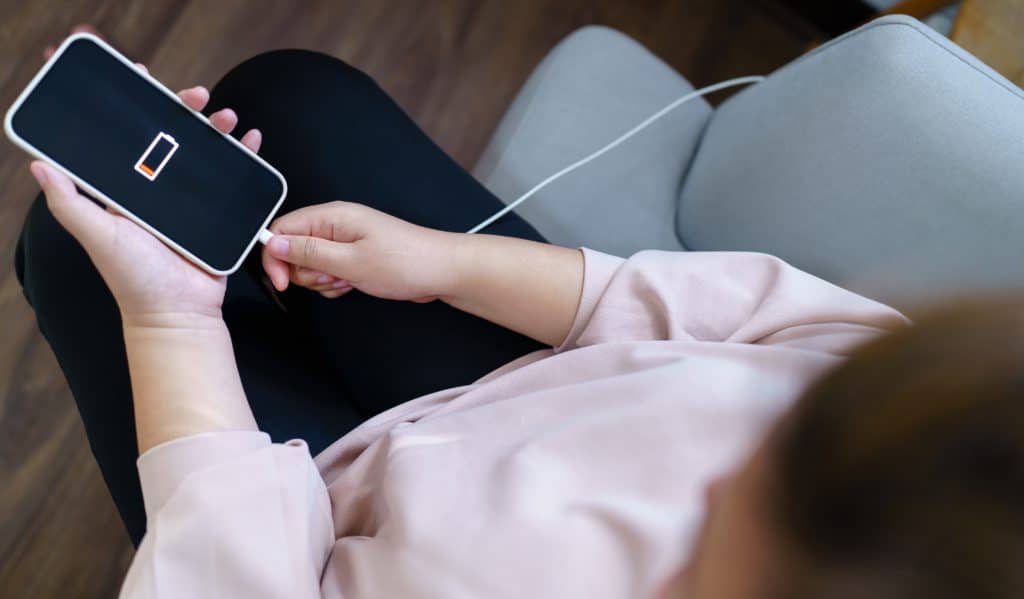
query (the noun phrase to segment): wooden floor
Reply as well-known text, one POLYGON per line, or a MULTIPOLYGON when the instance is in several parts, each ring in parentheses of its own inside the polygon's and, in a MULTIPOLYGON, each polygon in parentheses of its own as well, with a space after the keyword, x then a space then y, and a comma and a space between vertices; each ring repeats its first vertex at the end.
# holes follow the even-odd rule
MULTIPOLYGON (((41 64, 41 48, 58 40, 74 23, 92 22, 125 54, 147 64, 156 77, 175 89, 197 84, 212 85, 228 68, 252 54, 276 47, 307 47, 336 55, 372 74, 443 147, 465 166, 471 166, 513 95, 548 49, 572 30, 589 23, 609 24, 642 41, 699 86, 738 75, 765 73, 799 55, 812 34, 770 0, 441 0, 321 0, 317 1, 177 0, 120 1, 4 0, 0 4, 0 106, 5 109, 41 64)), ((0 595, 15 597, 85 597, 114 595, 133 553, 91 456, 71 398, 51 352, 39 334, 11 267, 18 231, 36 190, 26 168, 27 158, 4 139, 0 151, 0 335, 0 595)))

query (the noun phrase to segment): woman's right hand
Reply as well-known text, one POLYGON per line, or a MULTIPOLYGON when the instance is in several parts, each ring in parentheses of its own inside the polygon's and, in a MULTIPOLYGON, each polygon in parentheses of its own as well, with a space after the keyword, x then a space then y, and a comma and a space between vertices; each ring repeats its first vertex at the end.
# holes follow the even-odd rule
POLYGON ((335 202, 300 209, 280 218, 269 227, 274 234, 263 251, 263 266, 277 290, 284 290, 290 282, 318 291, 329 299, 356 289, 379 298, 425 302, 439 299, 456 308, 545 343, 558 346, 566 337, 579 305, 583 283, 583 254, 577 250, 512 237, 450 233, 418 226, 357 203, 335 202))
POLYGON ((263 250, 263 265, 275 288, 281 292, 291 283, 316 291, 329 298, 334 298, 356 289, 379 298, 425 302, 445 298, 453 293, 457 285, 456 250, 463 235, 421 227, 360 204, 339 201, 302 208, 278 218, 269 228, 274 235, 263 250))

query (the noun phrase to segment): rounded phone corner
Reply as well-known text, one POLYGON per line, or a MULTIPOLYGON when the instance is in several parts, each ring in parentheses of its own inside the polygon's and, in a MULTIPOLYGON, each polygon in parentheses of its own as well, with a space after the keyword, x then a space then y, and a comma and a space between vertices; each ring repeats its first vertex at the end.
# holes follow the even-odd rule
POLYGON ((79 40, 84 39, 103 45, 107 45, 100 37, 93 33, 83 31, 81 32, 76 32, 70 35, 63 41, 62 46, 67 46, 79 40))
POLYGON ((245 259, 246 255, 244 255, 233 265, 226 269, 219 269, 204 262, 196 262, 196 265, 211 275, 223 277, 230 276, 239 270, 245 259))
POLYGON ((15 132, 13 126, 13 120, 16 110, 16 106, 12 105, 5 113, 4 122, 4 132, 8 139, 17 144, 20 145, 20 138, 15 132))
POLYGON ((234 263, 229 266, 219 267, 212 264, 200 258, 195 254, 169 239, 158 233, 157 234, 165 244, 169 245, 172 250, 176 252, 201 270, 213 276, 220 277, 225 277, 237 272, 244 262, 249 253, 249 249, 246 249, 234 263))
POLYGON ((13 102, 5 113, 3 126, 5 135, 14 143, 29 152, 34 153, 29 144, 14 130, 14 119, 18 110, 39 82, 67 49, 70 45, 79 40, 87 40, 106 48, 110 48, 103 40, 93 33, 85 32, 76 32, 64 39, 49 58, 13 102))

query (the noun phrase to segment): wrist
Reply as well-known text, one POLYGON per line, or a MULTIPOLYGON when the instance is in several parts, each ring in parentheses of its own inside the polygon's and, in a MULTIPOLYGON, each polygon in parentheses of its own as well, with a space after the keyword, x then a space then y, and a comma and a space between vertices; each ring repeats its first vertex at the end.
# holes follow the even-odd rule
POLYGON ((449 254, 445 262, 447 266, 447 274, 444 285, 444 292, 440 294, 440 298, 446 303, 456 305, 464 299, 471 284, 479 259, 479 253, 476 248, 476 236, 462 233, 445 233, 452 238, 448 240, 449 254))
POLYGON ((133 331, 191 331, 195 332, 227 330, 221 313, 219 309, 206 312, 193 312, 189 311, 175 312, 121 312, 122 325, 126 334, 133 331))
POLYGON ((211 313, 139 313, 124 314, 124 340, 132 388, 137 437, 141 451, 177 438, 203 433, 236 430, 255 430, 256 425, 248 405, 235 362, 231 337, 223 319, 211 313))

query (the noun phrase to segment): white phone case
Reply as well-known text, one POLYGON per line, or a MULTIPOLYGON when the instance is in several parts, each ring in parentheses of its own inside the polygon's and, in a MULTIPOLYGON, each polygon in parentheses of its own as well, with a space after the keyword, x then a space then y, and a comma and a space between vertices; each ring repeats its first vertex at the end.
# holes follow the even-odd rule
MULTIPOLYGON (((4 121, 4 129, 8 137, 17 145, 32 155, 49 163, 72 179, 80 188, 148 231, 170 247, 207 272, 216 275, 229 275, 238 269, 282 204, 287 194, 287 182, 282 174, 256 154, 229 135, 217 132, 277 177, 282 185, 282 193, 233 266, 225 270, 216 269, 164 235, 134 214, 97 189, 91 186, 62 165, 19 136, 12 126, 13 116, 38 83, 71 43, 79 39, 88 39, 123 63, 175 102, 185 105, 178 96, 95 35, 87 33, 75 33, 65 40, 17 98, 6 114, 4 121)), ((201 113, 190 110, 197 119, 216 130, 201 113)))

